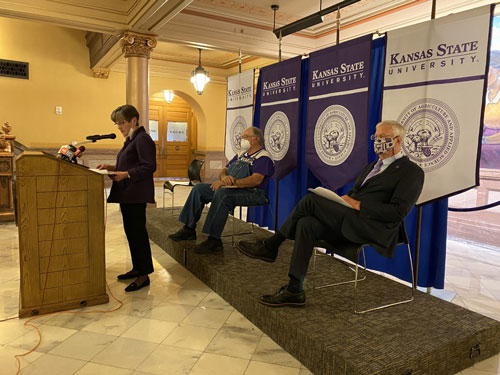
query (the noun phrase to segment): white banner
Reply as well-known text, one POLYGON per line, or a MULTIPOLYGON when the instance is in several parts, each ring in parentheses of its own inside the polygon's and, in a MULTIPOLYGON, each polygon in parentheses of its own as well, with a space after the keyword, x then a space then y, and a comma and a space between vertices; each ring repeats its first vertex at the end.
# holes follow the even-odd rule
POLYGON ((230 77, 228 77, 227 83, 226 130, 225 133, 225 155, 228 160, 232 159, 234 155, 241 151, 241 135, 244 130, 253 124, 254 84, 254 78, 255 76, 254 69, 250 70, 230 77))
POLYGON ((425 173, 424 187, 417 204, 425 203, 478 185, 478 166, 487 63, 489 50, 489 37, 491 21, 491 6, 486 6, 389 32, 387 38, 382 119, 399 121, 406 127, 407 134, 403 144, 403 152, 413 161, 420 165, 425 173))

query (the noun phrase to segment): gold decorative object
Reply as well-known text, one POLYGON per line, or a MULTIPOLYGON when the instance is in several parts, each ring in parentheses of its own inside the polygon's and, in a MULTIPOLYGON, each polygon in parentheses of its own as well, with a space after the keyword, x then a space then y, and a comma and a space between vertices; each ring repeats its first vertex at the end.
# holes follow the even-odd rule
POLYGON ((11 125, 10 126, 8 122, 5 122, 3 126, 2 125, 2 129, 5 134, 9 134, 12 128, 11 125))
POLYGON ((149 59, 152 50, 157 44, 156 38, 153 35, 141 34, 128 31, 123 34, 121 41, 122 47, 123 52, 125 53, 125 57, 145 57, 149 59))
POLYGON ((14 142, 15 136, 9 134, 12 129, 8 122, 5 122, 0 131, 0 222, 10 221, 14 221, 13 181, 14 155, 14 142))
POLYGON ((0 152, 4 152, 11 153, 13 149, 13 144, 12 144, 15 137, 9 134, 12 129, 11 124, 10 126, 8 122, 5 122, 0 131, 0 152))
POLYGON ((106 79, 109 77, 110 69, 104 68, 94 68, 93 71, 93 77, 95 78, 99 78, 106 79))

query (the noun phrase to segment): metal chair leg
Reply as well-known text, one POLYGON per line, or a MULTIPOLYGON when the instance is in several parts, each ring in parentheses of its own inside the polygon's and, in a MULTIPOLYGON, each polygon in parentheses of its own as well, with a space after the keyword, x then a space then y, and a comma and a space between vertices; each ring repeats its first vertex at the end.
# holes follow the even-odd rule
POLYGON ((172 191, 172 197, 171 208, 171 212, 173 216, 174 214, 174 188, 172 191))
POLYGON ((359 263, 359 249, 357 255, 358 262, 356 262, 356 269, 350 264, 345 262, 338 259, 335 259, 333 255, 322 254, 317 252, 316 248, 314 248, 313 253, 313 273, 312 278, 313 290, 325 288, 335 286, 347 284, 354 283, 365 280, 366 278, 366 260, 364 250, 362 247, 363 265, 362 269, 363 271, 363 276, 360 278, 357 277, 357 270, 359 263), (355 274, 355 278, 351 280, 337 282, 323 285, 319 286, 315 286, 316 282, 315 283, 316 269, 316 257, 327 257, 332 258, 332 257, 343 265, 347 267, 355 274))
MULTIPOLYGON (((396 302, 364 310, 357 310, 357 282, 355 282, 354 293, 354 309, 355 313, 359 314, 363 314, 372 311, 384 309, 389 307, 398 305, 410 302, 414 300, 415 293, 414 276, 413 261, 412 263, 411 250, 409 244, 407 244, 408 253, 411 272, 412 285, 411 298, 396 302)), ((356 279, 357 277, 357 266, 356 268, 356 279)))
POLYGON ((232 222, 232 236, 231 234, 232 241, 232 245, 234 248, 234 244, 235 228, 235 220, 234 211, 233 209, 232 222))

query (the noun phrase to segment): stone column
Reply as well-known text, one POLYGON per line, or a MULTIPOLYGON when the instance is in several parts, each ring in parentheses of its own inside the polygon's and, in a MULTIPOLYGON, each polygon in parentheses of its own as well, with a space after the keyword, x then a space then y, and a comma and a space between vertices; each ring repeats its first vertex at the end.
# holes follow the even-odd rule
POLYGON ((140 119, 139 123, 144 126, 147 131, 149 131, 149 65, 148 61, 152 50, 156 46, 157 42, 154 36, 126 31, 122 38, 122 47, 126 61, 127 66, 126 73, 126 102, 136 107, 140 115, 140 119))

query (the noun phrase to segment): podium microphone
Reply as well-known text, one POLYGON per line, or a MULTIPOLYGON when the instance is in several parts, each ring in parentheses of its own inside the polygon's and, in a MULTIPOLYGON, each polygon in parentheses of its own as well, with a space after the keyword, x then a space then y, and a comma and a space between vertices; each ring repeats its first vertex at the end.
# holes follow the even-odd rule
POLYGON ((73 158, 78 158, 82 157, 83 153, 85 150, 86 149, 85 146, 81 145, 83 146, 79 146, 78 150, 75 151, 74 154, 73 158))
POLYGON ((116 138, 116 134, 112 133, 111 134, 99 135, 91 135, 86 137, 86 139, 92 141, 92 142, 96 142, 97 140, 106 139, 114 139, 116 138))
POLYGON ((71 145, 62 145, 58 152, 58 157, 63 160, 67 161, 71 161, 75 155, 76 150, 77 151, 75 147, 71 145))
POLYGON ((58 158, 65 161, 71 162, 77 164, 77 158, 80 158, 85 150, 85 146, 81 146, 77 149, 75 146, 71 145, 62 145, 58 152, 58 158))

